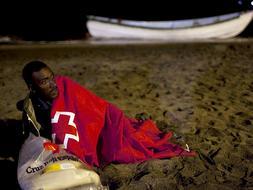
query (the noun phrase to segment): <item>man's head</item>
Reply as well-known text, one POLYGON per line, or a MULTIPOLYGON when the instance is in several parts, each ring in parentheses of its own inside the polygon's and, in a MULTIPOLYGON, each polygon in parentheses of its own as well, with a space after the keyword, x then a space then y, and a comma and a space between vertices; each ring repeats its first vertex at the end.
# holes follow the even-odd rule
POLYGON ((24 66, 22 75, 29 89, 36 94, 43 98, 47 100, 52 100, 58 96, 58 89, 54 79, 54 74, 50 68, 44 63, 40 61, 31 61, 24 66))

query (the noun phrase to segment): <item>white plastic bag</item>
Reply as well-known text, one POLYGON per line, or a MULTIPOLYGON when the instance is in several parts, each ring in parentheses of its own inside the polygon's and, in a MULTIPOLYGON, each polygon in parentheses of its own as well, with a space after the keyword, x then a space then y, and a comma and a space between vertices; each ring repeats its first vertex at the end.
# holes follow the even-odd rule
POLYGON ((24 190, 47 190, 70 189, 76 187, 81 187, 77 189, 99 190, 106 189, 101 183, 100 178, 96 172, 92 170, 84 163, 75 156, 66 152, 62 147, 52 143, 47 139, 30 134, 22 146, 19 156, 17 174, 20 187, 24 190))

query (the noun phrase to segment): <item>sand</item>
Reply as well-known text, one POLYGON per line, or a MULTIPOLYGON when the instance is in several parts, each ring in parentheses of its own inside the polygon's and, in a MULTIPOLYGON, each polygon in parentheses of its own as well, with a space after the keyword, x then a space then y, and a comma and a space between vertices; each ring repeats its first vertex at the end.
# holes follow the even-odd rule
POLYGON ((16 108, 16 102, 26 95, 27 89, 21 77, 21 72, 25 63, 34 59, 39 59, 47 63, 56 73, 69 76, 101 97, 116 105, 124 111, 127 116, 132 117, 139 113, 145 112, 154 120, 162 131, 174 131, 174 137, 172 141, 184 147, 188 144, 191 149, 199 152, 197 157, 178 157, 169 159, 151 160, 146 162, 133 164, 112 164, 98 171, 104 184, 113 189, 202 189, 253 189, 253 58, 253 40, 217 41, 198 43, 184 43, 108 44, 102 44, 80 42, 71 44, 65 43, 0 45, 0 126, 2 131, 0 140, 1 154, 1 172, 12 171, 5 178, 6 183, 12 187, 16 187, 15 174, 15 161, 17 153, 17 142, 15 129, 20 125, 21 113, 16 108))

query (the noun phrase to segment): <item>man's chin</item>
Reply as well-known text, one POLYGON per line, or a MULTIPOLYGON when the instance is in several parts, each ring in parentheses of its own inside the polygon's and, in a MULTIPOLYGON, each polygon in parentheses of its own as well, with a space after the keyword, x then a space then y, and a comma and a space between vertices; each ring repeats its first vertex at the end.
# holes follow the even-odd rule
POLYGON ((57 92, 59 91, 55 92, 51 94, 51 98, 53 99, 57 98, 59 93, 57 92))
POLYGON ((53 100, 53 99, 57 98, 59 93, 58 94, 58 90, 56 90, 52 92, 49 94, 49 99, 53 100))

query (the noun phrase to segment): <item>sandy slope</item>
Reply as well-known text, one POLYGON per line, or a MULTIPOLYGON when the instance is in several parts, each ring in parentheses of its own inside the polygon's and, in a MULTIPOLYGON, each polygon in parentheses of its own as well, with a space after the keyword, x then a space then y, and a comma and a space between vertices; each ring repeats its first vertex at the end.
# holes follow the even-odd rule
POLYGON ((16 110, 15 103, 26 95, 26 87, 21 78, 21 71, 25 63, 34 59, 41 59, 50 65, 57 74, 67 75, 93 91, 98 95, 117 105, 130 117, 134 117, 136 113, 147 112, 163 131, 173 130, 178 138, 175 142, 183 146, 187 143, 191 149, 198 151, 199 156, 192 158, 178 158, 159 160, 154 160, 139 164, 119 165, 111 165, 99 171, 104 183, 109 185, 113 189, 249 189, 253 187, 253 63, 253 41, 191 43, 151 44, 106 45, 72 44, 12 45, 0 45, 0 111, 1 127, 6 133, 1 135, 1 145, 4 149, 2 157, 13 156, 8 151, 16 145, 11 142, 12 135, 6 128, 19 122, 21 113, 16 110))

